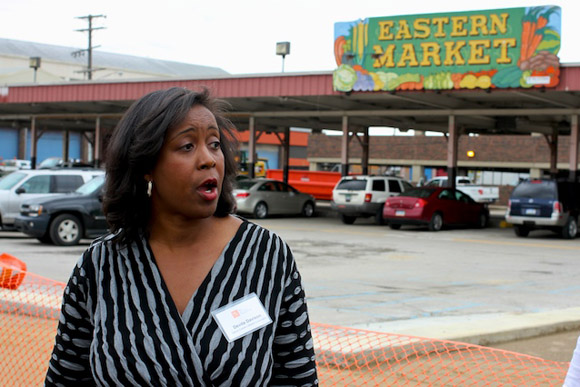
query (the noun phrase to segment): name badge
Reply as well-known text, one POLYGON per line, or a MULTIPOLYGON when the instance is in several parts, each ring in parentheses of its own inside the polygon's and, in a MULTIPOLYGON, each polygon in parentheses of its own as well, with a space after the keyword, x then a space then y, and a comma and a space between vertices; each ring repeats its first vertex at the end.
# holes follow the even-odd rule
POLYGON ((212 315, 228 342, 232 342, 273 322, 266 310, 254 292, 235 301, 212 312, 212 315))

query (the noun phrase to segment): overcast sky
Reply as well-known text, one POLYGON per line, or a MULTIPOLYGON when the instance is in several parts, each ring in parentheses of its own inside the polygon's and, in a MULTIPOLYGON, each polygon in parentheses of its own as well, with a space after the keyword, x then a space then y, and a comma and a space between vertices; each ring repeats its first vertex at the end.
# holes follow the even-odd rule
POLYGON ((87 27, 87 23, 74 17, 92 14, 105 14, 107 19, 95 19, 95 25, 107 28, 93 33, 93 45, 101 45, 97 50, 219 67, 233 74, 270 73, 281 72, 282 58, 275 55, 276 41, 291 41, 291 53, 285 59, 285 72, 329 71, 335 68, 333 52, 333 35, 334 23, 372 17, 519 7, 539 5, 559 5, 562 9, 562 48, 559 55, 562 63, 580 62, 580 0, 540 1, 489 0, 480 2, 447 0, 434 1, 422 0, 350 0, 332 0, 328 1, 310 0, 167 0, 154 2, 127 0, 54 0, 5 0, 0 3, 0 37, 82 48, 87 46, 87 34, 73 31, 87 27))

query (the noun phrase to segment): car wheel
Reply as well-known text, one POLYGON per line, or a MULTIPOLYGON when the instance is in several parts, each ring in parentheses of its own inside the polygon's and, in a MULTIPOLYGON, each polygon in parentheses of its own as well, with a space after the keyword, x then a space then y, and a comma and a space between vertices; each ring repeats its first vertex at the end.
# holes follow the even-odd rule
POLYGON ((480 213, 478 216, 477 224, 477 228, 478 228, 482 229, 487 227, 489 220, 489 219, 488 215, 484 213, 480 213))
POLYGON ((314 204, 311 202, 309 201, 305 203, 302 210, 302 215, 305 217, 312 217, 314 214, 314 204))
POLYGON ((529 234, 530 230, 526 227, 519 225, 514 225, 514 230, 515 234, 519 237, 527 237, 529 234))
POLYGON ((378 225, 385 225, 386 223, 383 217, 383 213, 382 208, 375 214, 375 223, 378 225))
POLYGON ((399 230, 401 228, 401 224, 395 224, 391 223, 390 222, 389 227, 394 230, 399 230))
POLYGON ((260 202, 255 206, 254 211, 254 216, 259 219, 263 219, 267 217, 268 215, 268 207, 266 203, 264 202, 260 202))
POLYGON ((63 214, 56 217, 50 224, 50 238, 55 245, 62 246, 69 246, 78 244, 83 234, 83 227, 78 217, 70 214, 63 214))
POLYGON ((340 217, 343 223, 346 224, 352 224, 355 222, 356 218, 355 216, 346 216, 348 215, 341 214, 340 217))
POLYGON ((571 239, 575 238, 578 231, 578 227, 576 219, 572 216, 569 216, 568 220, 565 225, 561 230, 561 234, 564 239, 571 239))
POLYGON ((434 213, 430 221, 429 226, 429 230, 432 231, 439 231, 442 229, 443 225, 443 218, 441 214, 439 213, 434 213))

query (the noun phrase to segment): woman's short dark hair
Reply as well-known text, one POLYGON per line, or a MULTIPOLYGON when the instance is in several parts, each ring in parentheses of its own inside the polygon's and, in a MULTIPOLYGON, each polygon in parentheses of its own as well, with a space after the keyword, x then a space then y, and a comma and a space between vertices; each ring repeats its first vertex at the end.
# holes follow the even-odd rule
POLYGON ((114 130, 107 147, 105 159, 106 180, 103 204, 105 216, 112 232, 119 232, 120 240, 124 243, 137 236, 142 232, 147 232, 147 227, 151 216, 150 203, 144 176, 152 171, 156 164, 168 130, 182 123, 193 106, 198 105, 205 106, 215 116, 221 135, 220 141, 225 163, 224 180, 215 215, 222 218, 233 211, 235 201, 232 194, 237 167, 235 157, 237 142, 233 132, 233 125, 224 115, 227 105, 222 101, 210 97, 209 91, 205 88, 198 93, 184 88, 173 87, 165 90, 161 90, 150 93, 137 100, 126 112, 114 130))

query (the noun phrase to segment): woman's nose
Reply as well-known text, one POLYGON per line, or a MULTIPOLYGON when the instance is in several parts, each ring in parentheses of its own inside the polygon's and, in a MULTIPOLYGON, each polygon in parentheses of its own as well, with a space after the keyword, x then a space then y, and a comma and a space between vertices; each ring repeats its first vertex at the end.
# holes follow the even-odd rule
POLYGON ((200 165, 200 169, 208 169, 212 168, 216 166, 216 164, 215 160, 206 160, 206 162, 205 162, 200 165))
POLYGON ((198 161, 200 170, 201 169, 207 169, 212 168, 216 166, 216 161, 213 154, 212 154, 210 150, 205 147, 201 147, 200 150, 199 157, 198 161))

